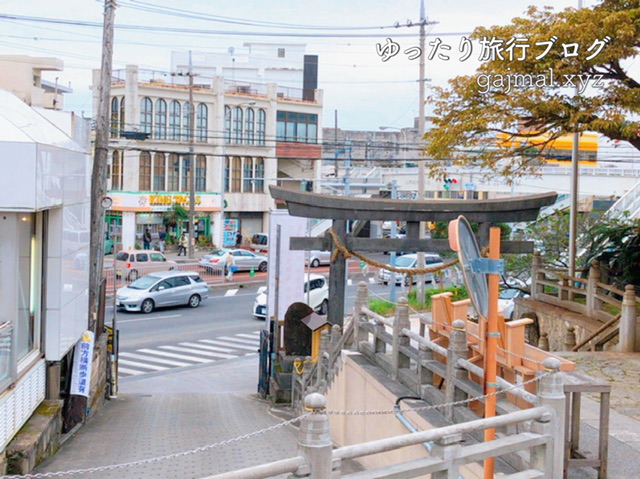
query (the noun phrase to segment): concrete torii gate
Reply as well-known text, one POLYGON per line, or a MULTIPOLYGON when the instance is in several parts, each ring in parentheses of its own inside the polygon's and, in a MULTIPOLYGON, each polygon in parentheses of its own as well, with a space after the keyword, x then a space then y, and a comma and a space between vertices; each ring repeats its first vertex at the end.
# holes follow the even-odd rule
MULTIPOLYGON (((468 220, 480 223, 479 242, 481 246, 488 244, 490 224, 494 223, 532 221, 537 219, 540 208, 553 204, 557 196, 556 192, 488 200, 403 200, 368 198, 357 198, 307 193, 271 186, 270 193, 274 199, 285 202, 291 215, 310 218, 332 219, 332 229, 342 244, 349 250, 363 253, 391 251, 419 251, 450 252, 448 240, 419 239, 419 223, 423 221, 450 221, 463 214, 468 220), (359 238, 346 233, 346 220, 368 221, 372 220, 393 221, 404 221, 407 225, 406 238, 359 238)), ((333 324, 343 325, 346 267, 344 255, 339 251, 336 260, 331 262, 329 284, 331 298, 329 302, 328 321, 333 324)), ((334 250, 334 245, 330 234, 323 237, 312 238, 300 237, 291 238, 290 249, 295 250, 334 250)), ((503 253, 533 253, 533 242, 507 241, 502 243, 501 249, 503 253)))

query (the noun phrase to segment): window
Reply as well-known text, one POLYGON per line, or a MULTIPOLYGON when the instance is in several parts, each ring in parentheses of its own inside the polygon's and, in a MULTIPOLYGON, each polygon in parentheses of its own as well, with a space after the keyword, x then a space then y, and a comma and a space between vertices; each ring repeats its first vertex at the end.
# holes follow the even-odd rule
POLYGON ((257 116, 257 145, 265 145, 266 118, 266 113, 264 109, 259 109, 257 116))
POLYGON ((200 276, 198 275, 194 275, 190 276, 191 280, 196 283, 202 283, 204 282, 200 276))
POLYGON ((116 256, 116 260, 119 261, 126 261, 128 260, 129 254, 126 252, 119 252, 116 256))
POLYGON ((166 139, 167 133, 167 106, 166 101, 162 99, 157 99, 155 107, 155 130, 154 137, 160 139, 166 139))
POLYGON ((119 102, 117 97, 113 97, 111 101, 110 127, 110 138, 114 138, 118 136, 119 122, 119 102))
POLYGON ((196 141, 203 142, 207 142, 208 109, 207 105, 203 103, 200 103, 197 108, 196 115, 196 141))
POLYGON ((190 165, 191 157, 182 157, 182 168, 181 183, 181 187, 180 191, 189 191, 189 179, 191 171, 190 165))
POLYGON ((177 287, 186 286, 190 285, 190 282, 187 276, 180 276, 178 277, 168 278, 167 280, 173 287, 177 287))
POLYGON ((150 253, 150 258, 152 262, 162 262, 166 261, 165 257, 162 254, 158 253, 150 253))
POLYGON ((225 157, 225 161, 224 182, 224 188, 225 192, 229 192, 230 190, 230 159, 229 157, 225 157))
POLYGON ((190 139, 190 122, 191 106, 188 101, 183 106, 182 138, 186 140, 190 139))
POLYGON ((139 190, 144 191, 151 191, 151 156, 148 151, 144 151, 140 153, 139 160, 139 190))
POLYGON ((138 253, 136 256, 136 261, 139 262, 148 262, 149 260, 148 254, 146 253, 138 253))
POLYGON ((239 107, 235 107, 233 113, 233 143, 240 144, 242 141, 243 113, 242 109, 239 107))
POLYGON ((248 193, 253 192, 253 159, 249 157, 245 157, 243 160, 244 165, 243 166, 243 191, 248 193))
POLYGON ((196 160, 196 168, 195 187, 196 191, 204 192, 206 189, 206 155, 197 155, 196 160))
POLYGON ((179 187, 179 182, 180 160, 178 155, 174 153, 170 153, 168 158, 167 181, 167 191, 178 191, 179 187))
POLYGON ((165 176, 166 166, 165 157, 164 153, 156 153, 154 156, 154 163, 153 167, 154 171, 153 184, 153 189, 156 191, 165 191, 165 176))
POLYGON ((230 143, 231 139, 231 109, 229 106, 225 106, 224 121, 225 132, 224 136, 225 140, 226 143, 230 143))
POLYGON ((153 107, 152 100, 146 97, 141 100, 140 121, 140 128, 141 132, 152 134, 153 107))
POLYGON ((242 164, 242 158, 238 157, 233 157, 231 177, 231 192, 241 192, 241 186, 242 164))
POLYGON ((125 97, 122 97, 120 101, 120 111, 119 132, 119 136, 121 136, 125 129, 125 97))
POLYGON ((255 140, 255 111, 251 108, 246 109, 245 133, 245 144, 254 144, 255 140))
POLYGON ((317 123, 318 119, 316 114, 297 113, 291 112, 278 111, 277 115, 276 136, 278 141, 300 142, 307 143, 317 143, 317 123))
POLYGON ((285 56, 285 48, 278 48, 277 50, 277 54, 278 58, 284 58, 285 56))
POLYGON ((153 288, 153 291, 158 291, 162 288, 164 290, 172 288, 172 285, 166 280, 164 280, 160 282, 153 288))
POLYGON ((122 158, 121 153, 122 152, 115 150, 112 155, 111 176, 111 190, 119 191, 123 189, 123 185, 122 158))
POLYGON ((169 119, 169 140, 180 140, 180 130, 181 108, 179 101, 172 101, 170 106, 169 119))
POLYGON ((255 161, 255 179, 254 192, 259 193, 264 193, 264 172, 265 174, 264 165, 264 158, 257 158, 255 161))
POLYGON ((17 261, 18 269, 17 283, 18 295, 18 312, 14 327, 17 329, 16 342, 16 354, 19 361, 29 354, 36 346, 36 326, 38 318, 38 302, 37 285, 39 281, 40 261, 37 250, 38 244, 36 232, 36 222, 39 215, 26 213, 20 215, 20 221, 16 222, 18 255, 17 261))

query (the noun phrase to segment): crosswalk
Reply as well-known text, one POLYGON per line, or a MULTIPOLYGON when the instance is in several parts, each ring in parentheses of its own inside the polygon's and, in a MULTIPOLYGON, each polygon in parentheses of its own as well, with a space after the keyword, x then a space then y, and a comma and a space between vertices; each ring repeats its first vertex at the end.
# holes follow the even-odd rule
POLYGON ((220 336, 213 339, 203 339, 164 345, 153 348, 144 348, 129 352, 119 352, 118 373, 121 378, 146 374, 183 367, 214 362, 257 353, 260 340, 260 330, 248 333, 242 333, 234 335, 220 336))
MULTIPOLYGON (((347 281, 347 285, 350 286, 354 285, 352 284, 357 284, 361 281, 363 281, 363 279, 358 279, 354 280, 352 279, 348 279, 347 281)), ((367 277, 368 281, 370 284, 374 284, 377 282, 376 281, 375 277, 367 277)))

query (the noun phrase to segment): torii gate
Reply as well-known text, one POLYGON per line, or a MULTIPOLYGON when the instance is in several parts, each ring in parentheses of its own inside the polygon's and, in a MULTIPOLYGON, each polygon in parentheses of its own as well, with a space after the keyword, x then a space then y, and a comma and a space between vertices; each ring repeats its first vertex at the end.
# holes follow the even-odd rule
MULTIPOLYGON (((270 186, 270 193, 275 200, 284 201, 291 215, 310 218, 331 219, 333 232, 348 250, 357 252, 416 251, 450 252, 448 240, 419 239, 419 223, 423 221, 450 221, 463 214, 468 220, 480 223, 479 245, 488 245, 489 230, 491 223, 533 221, 537 219, 540 208, 553 204, 558 196, 556 192, 488 200, 404 200, 369 198, 357 198, 306 193, 270 186), (404 221, 407 225, 406 238, 359 238, 346 233, 346 220, 368 221, 372 220, 393 221, 404 221)), ((328 321, 333 324, 343 325, 345 298, 346 261, 343 254, 338 252, 336 260, 331 262, 329 284, 331 298, 329 302, 328 321)), ((334 250, 332 236, 327 236, 314 238, 299 237, 291 238, 290 249, 295 250, 334 250)), ((522 241, 505 241, 501 247, 502 253, 533 253, 533 243, 522 241)))

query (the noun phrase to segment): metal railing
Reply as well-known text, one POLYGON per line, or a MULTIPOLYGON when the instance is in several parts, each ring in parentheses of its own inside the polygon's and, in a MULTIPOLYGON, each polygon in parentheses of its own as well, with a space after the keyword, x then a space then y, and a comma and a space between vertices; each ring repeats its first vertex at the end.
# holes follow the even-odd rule
POLYGON ((108 292, 113 292, 113 291, 130 284, 139 278, 156 272, 165 271, 189 271, 198 273, 202 280, 209 284, 219 284, 224 282, 225 278, 224 265, 209 266, 198 263, 173 263, 175 262, 159 263, 156 265, 142 265, 134 263, 118 264, 114 263, 113 267, 109 268, 105 268, 104 273, 107 283, 106 287, 108 292))
POLYGON ((607 212, 609 215, 616 214, 621 216, 626 212, 628 212, 630 218, 636 218, 640 212, 640 181, 635 186, 619 198, 611 207, 607 212))

